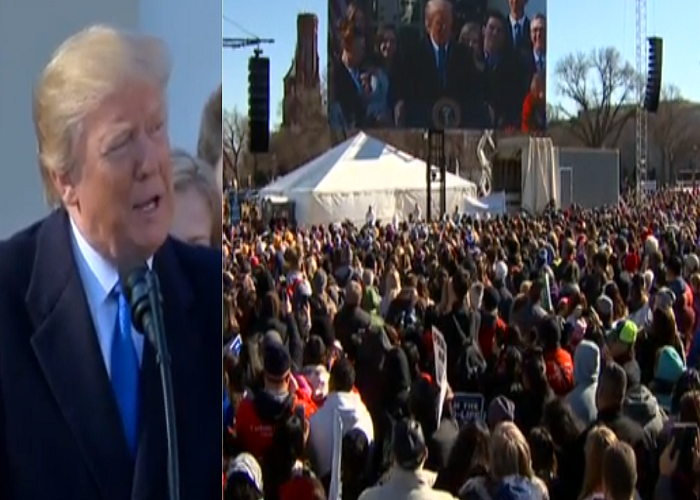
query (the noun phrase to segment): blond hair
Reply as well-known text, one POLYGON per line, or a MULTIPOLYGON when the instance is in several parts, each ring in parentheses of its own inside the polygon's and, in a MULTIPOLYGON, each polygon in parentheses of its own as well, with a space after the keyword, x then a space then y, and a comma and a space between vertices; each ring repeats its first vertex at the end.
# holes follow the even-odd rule
POLYGON ((175 192, 184 192, 192 188, 196 189, 206 200, 212 216, 212 226, 211 230, 212 238, 211 245, 218 248, 221 244, 222 232, 222 224, 221 197, 216 182, 213 170, 204 160, 193 156, 183 150, 176 149, 171 152, 171 160, 173 168, 173 179, 175 192))
POLYGON ((603 482, 603 458, 605 451, 617 441, 616 436, 612 430, 603 425, 599 425, 590 430, 585 443, 585 456, 586 460, 583 485, 579 498, 581 500, 585 499, 601 489, 603 482))
POLYGON ((108 26, 98 25, 88 28, 72 36, 62 43, 44 69, 34 90, 33 105, 33 116, 38 149, 38 160, 47 203, 54 207, 61 205, 61 197, 53 185, 52 175, 69 175, 77 168, 75 147, 81 132, 81 123, 90 112, 128 80, 135 79, 145 80, 165 90, 170 76, 171 64, 166 48, 162 41, 152 37, 124 32, 108 26))
POLYGON ((514 423, 510 422, 503 422, 497 426, 490 438, 489 456, 490 472, 493 479, 498 480, 508 476, 515 475, 532 479, 536 476, 532 468, 532 462, 530 449, 526 439, 522 433, 514 423))
POLYGON ((202 158, 215 169, 218 162, 222 156, 223 146, 223 134, 222 129, 223 123, 222 114, 223 110, 222 103, 222 84, 217 89, 209 98, 203 110, 201 120, 197 149, 198 156, 202 158))

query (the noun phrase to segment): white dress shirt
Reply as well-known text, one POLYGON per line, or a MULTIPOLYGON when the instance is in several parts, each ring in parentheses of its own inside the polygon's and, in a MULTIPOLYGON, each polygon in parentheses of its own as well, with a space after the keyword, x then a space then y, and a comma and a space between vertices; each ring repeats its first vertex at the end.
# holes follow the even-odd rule
MULTIPOLYGON (((97 252, 85 239, 71 218, 71 228, 73 248, 73 252, 86 296, 101 352, 108 375, 111 377, 111 360, 112 342, 116 327, 118 308, 118 304, 112 292, 119 280, 119 275, 117 269, 97 252)), ((132 336, 138 359, 141 365, 143 354, 144 336, 135 330, 132 325, 132 336)), ((151 267, 153 259, 149 259, 147 264, 151 267)))

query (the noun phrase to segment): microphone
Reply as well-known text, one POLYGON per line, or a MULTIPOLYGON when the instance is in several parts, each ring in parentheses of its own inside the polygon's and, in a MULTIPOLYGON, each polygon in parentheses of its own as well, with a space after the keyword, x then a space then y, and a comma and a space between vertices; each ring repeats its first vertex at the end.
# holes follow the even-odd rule
POLYGON ((162 299, 159 282, 156 274, 145 264, 141 264, 124 273, 120 277, 123 289, 129 303, 132 317, 132 322, 137 331, 144 334, 155 350, 156 354, 156 359, 159 369, 163 395, 167 443, 168 482, 169 500, 180 500, 179 485, 179 465, 172 378, 169 352, 167 346, 162 309, 162 299))

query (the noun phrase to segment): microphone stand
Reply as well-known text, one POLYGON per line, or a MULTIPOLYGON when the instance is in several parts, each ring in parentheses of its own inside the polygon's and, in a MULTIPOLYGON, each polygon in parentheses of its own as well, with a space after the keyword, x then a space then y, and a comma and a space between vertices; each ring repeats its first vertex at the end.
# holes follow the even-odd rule
POLYGON ((146 274, 146 281, 148 285, 148 299, 151 307, 153 322, 150 334, 152 343, 156 352, 156 360, 159 367, 162 386, 167 440, 167 467, 169 500, 180 500, 179 460, 178 456, 177 435, 170 358, 166 340, 162 308, 162 299, 159 282, 156 274, 149 270, 146 274))

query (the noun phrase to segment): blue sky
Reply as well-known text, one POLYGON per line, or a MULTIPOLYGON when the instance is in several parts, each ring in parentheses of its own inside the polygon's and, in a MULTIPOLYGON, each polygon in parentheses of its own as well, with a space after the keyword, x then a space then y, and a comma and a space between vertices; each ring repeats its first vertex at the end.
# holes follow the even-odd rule
MULTIPOLYGON (((319 17, 319 48, 322 66, 326 64, 325 35, 327 28, 327 0, 224 0, 222 26, 223 36, 236 37, 248 37, 252 34, 261 38, 274 38, 276 43, 262 47, 271 61, 271 98, 272 122, 277 123, 276 109, 283 96, 282 78, 289 68, 294 53, 296 37, 296 15, 301 12, 315 12, 319 17)), ((635 0, 549 0, 548 5, 548 59, 551 64, 571 52, 605 46, 615 46, 631 64, 635 64, 635 0)), ((696 0, 647 0, 647 34, 664 37, 663 80, 665 84, 671 83, 679 87, 684 97, 700 102, 700 50, 696 51, 699 36, 700 2, 696 0)), ((245 113, 247 109, 247 61, 252 53, 252 47, 238 50, 224 49, 222 56, 224 107, 228 109, 236 108, 245 113)), ((550 90, 549 101, 557 99, 550 90)))

